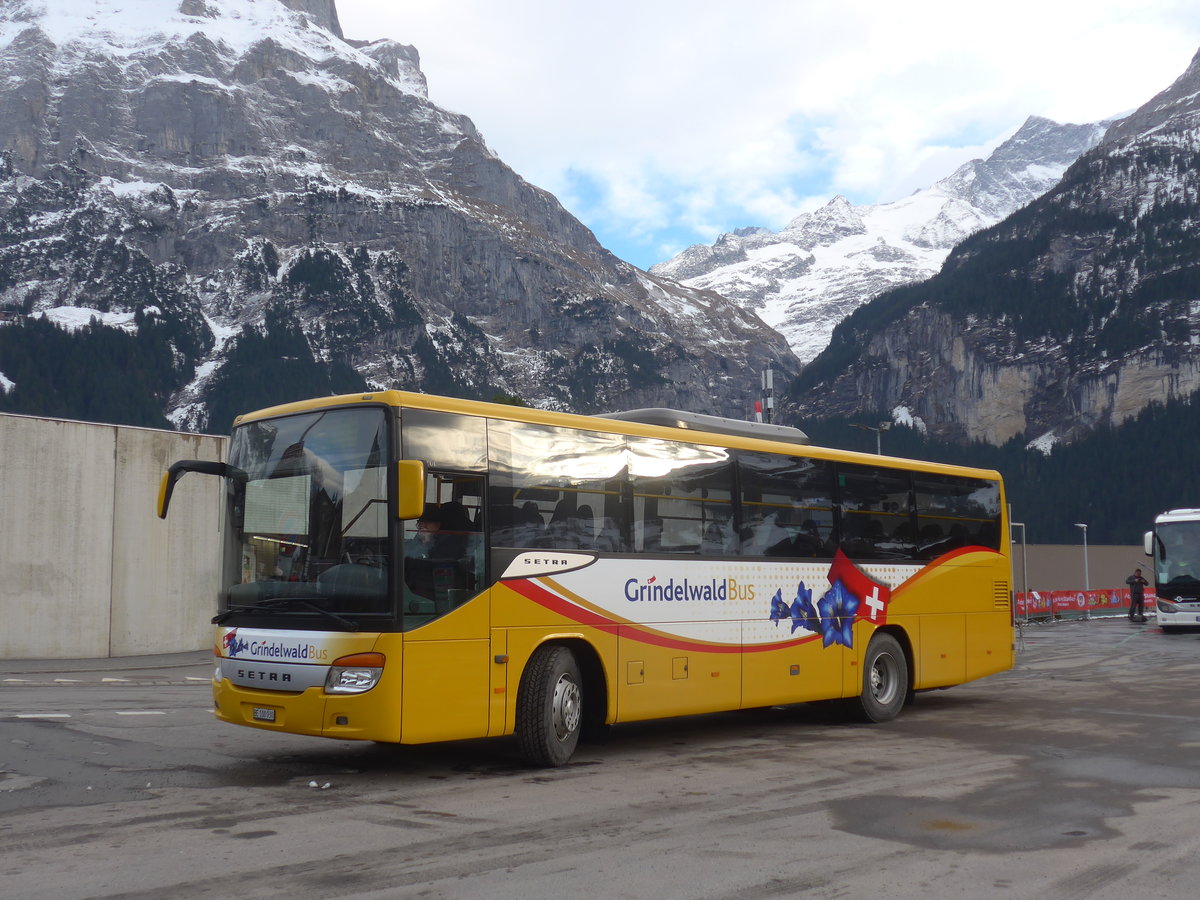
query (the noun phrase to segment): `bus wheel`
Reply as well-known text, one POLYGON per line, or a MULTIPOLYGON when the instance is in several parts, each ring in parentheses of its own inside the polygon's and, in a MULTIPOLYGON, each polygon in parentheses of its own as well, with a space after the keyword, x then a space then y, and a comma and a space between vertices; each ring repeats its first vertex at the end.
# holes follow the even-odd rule
POLYGON ((565 764, 573 754, 580 736, 583 709, 580 670, 574 655, 567 647, 547 646, 536 651, 522 675, 517 702, 515 730, 522 756, 534 766, 555 767, 565 764))
POLYGON ((885 633, 878 633, 870 640, 863 663, 863 683, 857 711, 863 720, 871 722, 884 722, 895 718, 901 711, 909 692, 907 659, 897 639, 885 633))

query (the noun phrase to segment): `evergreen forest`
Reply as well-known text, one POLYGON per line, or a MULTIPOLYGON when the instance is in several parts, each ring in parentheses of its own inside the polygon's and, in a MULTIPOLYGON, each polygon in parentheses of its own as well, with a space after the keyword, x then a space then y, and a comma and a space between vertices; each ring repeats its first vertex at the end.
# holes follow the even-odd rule
MULTIPOLYGON (((1067 446, 1055 446, 1050 454, 1028 449, 1020 438, 999 447, 987 444, 953 445, 929 440, 915 428, 894 425, 880 435, 883 454, 994 469, 1003 475, 1013 520, 1025 523, 1029 544, 1063 544, 1080 542, 1081 534, 1075 523, 1087 523, 1089 543, 1138 545, 1157 514, 1171 508, 1200 507, 1200 462, 1191 448, 1200 444, 1200 394, 1190 398, 1148 406, 1134 419, 1117 427, 1102 429, 1067 446)), ((890 417, 885 414, 799 423, 816 445, 876 453, 876 434, 857 426, 876 426, 890 417)))

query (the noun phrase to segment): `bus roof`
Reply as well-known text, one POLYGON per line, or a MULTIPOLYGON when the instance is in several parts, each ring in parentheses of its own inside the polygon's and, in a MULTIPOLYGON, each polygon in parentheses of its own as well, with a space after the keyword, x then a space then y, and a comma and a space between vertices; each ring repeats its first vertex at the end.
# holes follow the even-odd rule
POLYGON ((646 408, 622 412, 602 414, 596 417, 650 424, 679 429, 726 435, 732 435, 807 445, 811 443, 807 435, 798 428, 770 423, 755 422, 663 408, 646 408))
POLYGON ((1155 519, 1155 523, 1165 523, 1181 521, 1191 521, 1200 519, 1200 509, 1194 508, 1178 508, 1159 514, 1155 519))
POLYGON ((359 394, 327 396, 270 407, 238 416, 233 424, 242 425, 257 420, 335 407, 359 405, 384 405, 490 417, 513 421, 672 440, 683 440, 729 448, 766 450, 787 454, 796 454, 801 440, 783 434, 799 435, 803 439, 805 456, 868 465, 884 462, 892 467, 997 480, 1001 480, 1000 472, 992 470, 809 445, 806 435, 800 429, 744 421, 745 430, 720 432, 702 430, 697 423, 739 423, 737 420, 658 408, 594 416, 396 390, 386 390, 359 394), (648 412, 659 422, 643 422, 640 415, 648 412), (781 429, 763 433, 759 429, 781 429), (696 426, 679 422, 696 422, 696 426))

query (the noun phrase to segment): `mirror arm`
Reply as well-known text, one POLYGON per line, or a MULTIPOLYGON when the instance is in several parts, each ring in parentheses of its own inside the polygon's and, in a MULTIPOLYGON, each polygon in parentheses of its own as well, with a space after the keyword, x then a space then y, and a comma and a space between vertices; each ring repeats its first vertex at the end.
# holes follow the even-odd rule
POLYGON ((172 464, 162 478, 158 499, 158 516, 161 520, 166 518, 175 483, 187 472, 194 472, 244 480, 248 477, 245 472, 224 462, 203 460, 181 460, 172 464))

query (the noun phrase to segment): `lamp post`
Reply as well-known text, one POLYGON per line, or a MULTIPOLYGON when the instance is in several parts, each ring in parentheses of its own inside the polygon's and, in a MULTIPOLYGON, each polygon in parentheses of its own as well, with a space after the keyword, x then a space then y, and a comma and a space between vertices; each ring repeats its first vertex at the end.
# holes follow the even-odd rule
MULTIPOLYGON (((1084 577, 1085 581, 1085 593, 1090 591, 1087 539, 1087 524, 1081 523, 1075 523, 1075 527, 1080 528, 1082 532, 1083 548, 1084 577)), ((1085 605, 1085 619, 1090 618, 1089 611, 1085 605)))
POLYGON ((881 432, 890 429, 892 423, 888 421, 880 422, 878 426, 872 426, 852 423, 852 426, 861 430, 874 432, 876 436, 877 446, 877 455, 882 455, 881 440, 881 432))
MULTIPOLYGON (((1029 616, 1030 593, 1028 583, 1028 571, 1026 549, 1026 528, 1025 523, 1019 522, 1010 522, 1010 525, 1013 530, 1020 528, 1020 543, 1022 551, 1022 579, 1023 593, 1025 598, 1024 609, 1024 622, 1028 624, 1029 616)), ((1016 543, 1015 537, 1011 542, 1016 543)))

